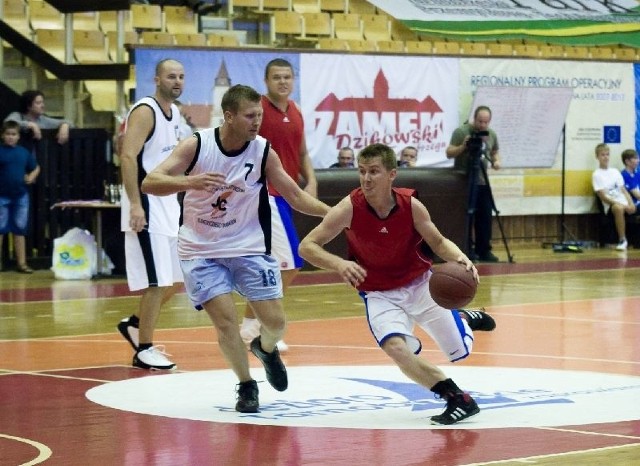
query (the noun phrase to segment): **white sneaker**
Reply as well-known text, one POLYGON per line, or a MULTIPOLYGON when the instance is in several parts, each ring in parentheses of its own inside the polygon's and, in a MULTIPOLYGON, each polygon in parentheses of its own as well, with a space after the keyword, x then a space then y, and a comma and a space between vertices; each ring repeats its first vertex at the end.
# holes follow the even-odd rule
POLYGON ((622 239, 617 245, 615 249, 619 251, 626 251, 628 246, 628 243, 626 239, 622 239))
POLYGON ((171 361, 166 357, 166 353, 157 347, 153 346, 151 348, 137 352, 134 356, 132 365, 139 368, 155 370, 170 370, 175 368, 176 364, 171 361))
POLYGON ((250 319, 244 318, 240 330, 240 334, 243 341, 248 347, 254 339, 260 335, 260 331, 261 325, 258 319, 250 319))
POLYGON ((280 352, 284 352, 288 351, 289 347, 283 340, 279 340, 276 344, 276 346, 279 351, 280 352))

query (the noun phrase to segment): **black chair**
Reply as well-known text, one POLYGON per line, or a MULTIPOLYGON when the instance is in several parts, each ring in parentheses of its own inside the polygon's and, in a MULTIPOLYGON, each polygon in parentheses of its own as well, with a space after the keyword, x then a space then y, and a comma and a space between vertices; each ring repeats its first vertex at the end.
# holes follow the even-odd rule
POLYGON ((604 205, 599 196, 595 193, 595 200, 598 213, 598 242, 600 247, 604 247, 608 244, 616 244, 618 241, 614 219, 610 209, 605 213, 604 205))

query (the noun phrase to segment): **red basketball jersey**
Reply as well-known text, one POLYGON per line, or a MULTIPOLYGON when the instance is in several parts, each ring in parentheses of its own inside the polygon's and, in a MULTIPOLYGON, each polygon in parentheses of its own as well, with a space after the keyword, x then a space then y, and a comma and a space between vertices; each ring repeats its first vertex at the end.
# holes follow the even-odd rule
POLYGON ((414 227, 411 206, 411 197, 415 195, 415 189, 392 188, 397 203, 387 218, 381 220, 366 201, 361 187, 349 193, 354 210, 350 228, 346 230, 349 257, 357 262, 367 270, 367 276, 364 282, 356 288, 361 291, 382 291, 401 287, 409 283, 430 269, 432 262, 422 251, 423 239, 414 227))
MULTIPOLYGON (((270 142, 272 147, 278 155, 285 171, 294 181, 298 182, 301 164, 300 149, 304 132, 303 116, 293 101, 289 99, 287 110, 284 112, 275 106, 266 96, 262 96, 263 119, 259 133, 262 136, 270 142)), ((269 185, 269 190, 270 194, 278 195, 275 190, 269 185)))

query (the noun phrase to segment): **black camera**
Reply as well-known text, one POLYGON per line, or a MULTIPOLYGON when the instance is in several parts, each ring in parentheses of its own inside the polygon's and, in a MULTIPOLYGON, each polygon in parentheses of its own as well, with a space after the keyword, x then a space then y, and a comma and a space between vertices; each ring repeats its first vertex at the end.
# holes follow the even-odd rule
POLYGON ((489 136, 489 131, 474 131, 468 140, 466 145, 472 155, 480 156, 483 145, 483 137, 489 136))

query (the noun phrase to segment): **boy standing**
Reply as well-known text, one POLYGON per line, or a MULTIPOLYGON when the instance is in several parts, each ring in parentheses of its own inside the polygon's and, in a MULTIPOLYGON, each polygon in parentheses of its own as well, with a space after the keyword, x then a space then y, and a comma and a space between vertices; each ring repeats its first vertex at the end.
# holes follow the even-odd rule
MULTIPOLYGON (((30 274, 34 271, 26 264, 26 255, 25 238, 27 230, 29 215, 29 196, 28 185, 33 184, 41 170, 34 155, 18 144, 20 133, 19 123, 12 121, 6 121, 2 127, 2 143, 0 147, 0 254, 2 250, 3 236, 11 232, 14 236, 15 254, 17 265, 17 272, 30 274)), ((2 263, 0 259, 0 268, 2 263)))

